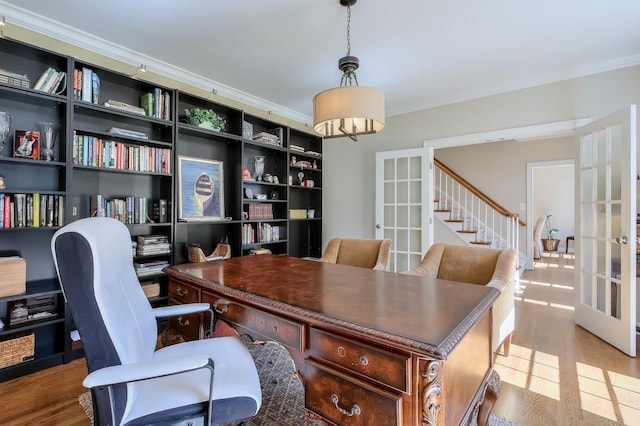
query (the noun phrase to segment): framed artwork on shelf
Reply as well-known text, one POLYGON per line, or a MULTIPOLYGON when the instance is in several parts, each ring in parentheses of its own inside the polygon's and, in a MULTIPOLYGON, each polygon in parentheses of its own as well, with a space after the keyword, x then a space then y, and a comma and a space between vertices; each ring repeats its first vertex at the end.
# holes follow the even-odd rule
POLYGON ((185 222, 194 221, 216 221, 225 219, 224 210, 224 197, 223 162, 184 156, 178 156, 178 186, 179 206, 178 219, 185 222))
POLYGON ((36 131, 27 131, 17 130, 14 141, 13 157, 26 158, 30 158, 35 160, 39 159, 40 137, 40 132, 36 131))

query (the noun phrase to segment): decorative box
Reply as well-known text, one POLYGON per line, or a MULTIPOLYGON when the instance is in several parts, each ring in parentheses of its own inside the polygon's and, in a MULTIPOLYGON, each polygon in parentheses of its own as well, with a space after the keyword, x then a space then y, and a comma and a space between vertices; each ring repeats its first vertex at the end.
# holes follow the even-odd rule
POLYGON ((10 257, 0 257, 0 278, 0 297, 18 295, 26 292, 26 261, 19 257, 14 256, 10 257))
POLYGON ((3 368, 31 360, 33 359, 34 355, 35 337, 33 333, 30 334, 12 338, 0 342, 0 368, 3 368))
POLYGON ((307 217, 307 210, 305 209, 291 209, 289 210, 290 214, 290 218, 293 219, 306 219, 307 217))
POLYGON ((142 286, 143 291, 148 299, 159 297, 160 293, 160 287, 159 283, 154 283, 142 286))

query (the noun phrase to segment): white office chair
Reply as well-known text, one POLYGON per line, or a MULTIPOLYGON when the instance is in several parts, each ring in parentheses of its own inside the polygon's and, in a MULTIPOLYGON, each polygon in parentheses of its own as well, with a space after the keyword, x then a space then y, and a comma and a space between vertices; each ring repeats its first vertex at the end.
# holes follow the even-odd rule
POLYGON ((224 337, 181 343, 155 351, 157 336, 157 318, 207 311, 211 308, 205 303, 152 308, 142 290, 134 270, 131 255, 131 237, 125 225, 111 218, 87 218, 72 223, 55 232, 51 242, 51 248, 63 291, 82 340, 89 372, 82 384, 91 389, 95 425, 149 425, 193 421, 197 424, 219 424, 255 415, 261 406, 261 389, 254 362, 245 345, 236 337, 224 337))

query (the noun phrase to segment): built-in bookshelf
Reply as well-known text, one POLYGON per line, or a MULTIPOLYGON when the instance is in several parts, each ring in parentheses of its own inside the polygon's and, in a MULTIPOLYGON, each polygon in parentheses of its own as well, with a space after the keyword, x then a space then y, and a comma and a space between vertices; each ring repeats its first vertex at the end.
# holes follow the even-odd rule
POLYGON ((0 171, 6 187, 0 190, 0 251, 20 254, 28 264, 26 294, 0 298, 0 319, 6 319, 12 301, 54 294, 56 315, 20 326, 0 328, 0 341, 11 338, 15 332, 35 334, 35 351, 33 360, 0 369, 0 382, 82 356, 81 342, 77 340, 74 322, 64 303, 50 250, 50 241, 54 232, 66 223, 92 216, 113 216, 125 223, 131 234, 132 261, 142 287, 154 307, 171 303, 164 266, 188 262, 187 246, 195 243, 208 255, 222 240, 229 243, 232 256, 263 254, 319 257, 322 244, 322 138, 209 99, 148 82, 88 62, 7 39, 0 40, 0 111, 12 115, 10 142, 0 147, 0 171), (199 108, 213 111, 224 127, 215 130, 190 123, 186 111, 199 108), (32 144, 37 150, 29 150, 28 132, 44 132, 46 128, 58 137, 46 143, 41 138, 32 144), (200 168, 201 181, 187 173, 200 168), (24 141, 17 156, 15 139, 24 141))

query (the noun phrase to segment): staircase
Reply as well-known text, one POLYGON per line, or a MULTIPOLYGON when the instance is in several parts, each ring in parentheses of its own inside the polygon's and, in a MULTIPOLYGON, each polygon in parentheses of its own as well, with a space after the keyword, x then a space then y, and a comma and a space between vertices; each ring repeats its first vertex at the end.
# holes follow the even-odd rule
POLYGON ((525 255, 519 251, 519 226, 525 226, 524 222, 519 220, 518 214, 510 212, 491 199, 475 187, 438 160, 434 158, 435 168, 434 172, 435 186, 435 203, 434 208, 435 218, 451 230, 463 242, 467 244, 494 248, 513 249, 519 254, 519 265, 524 265, 525 255))

